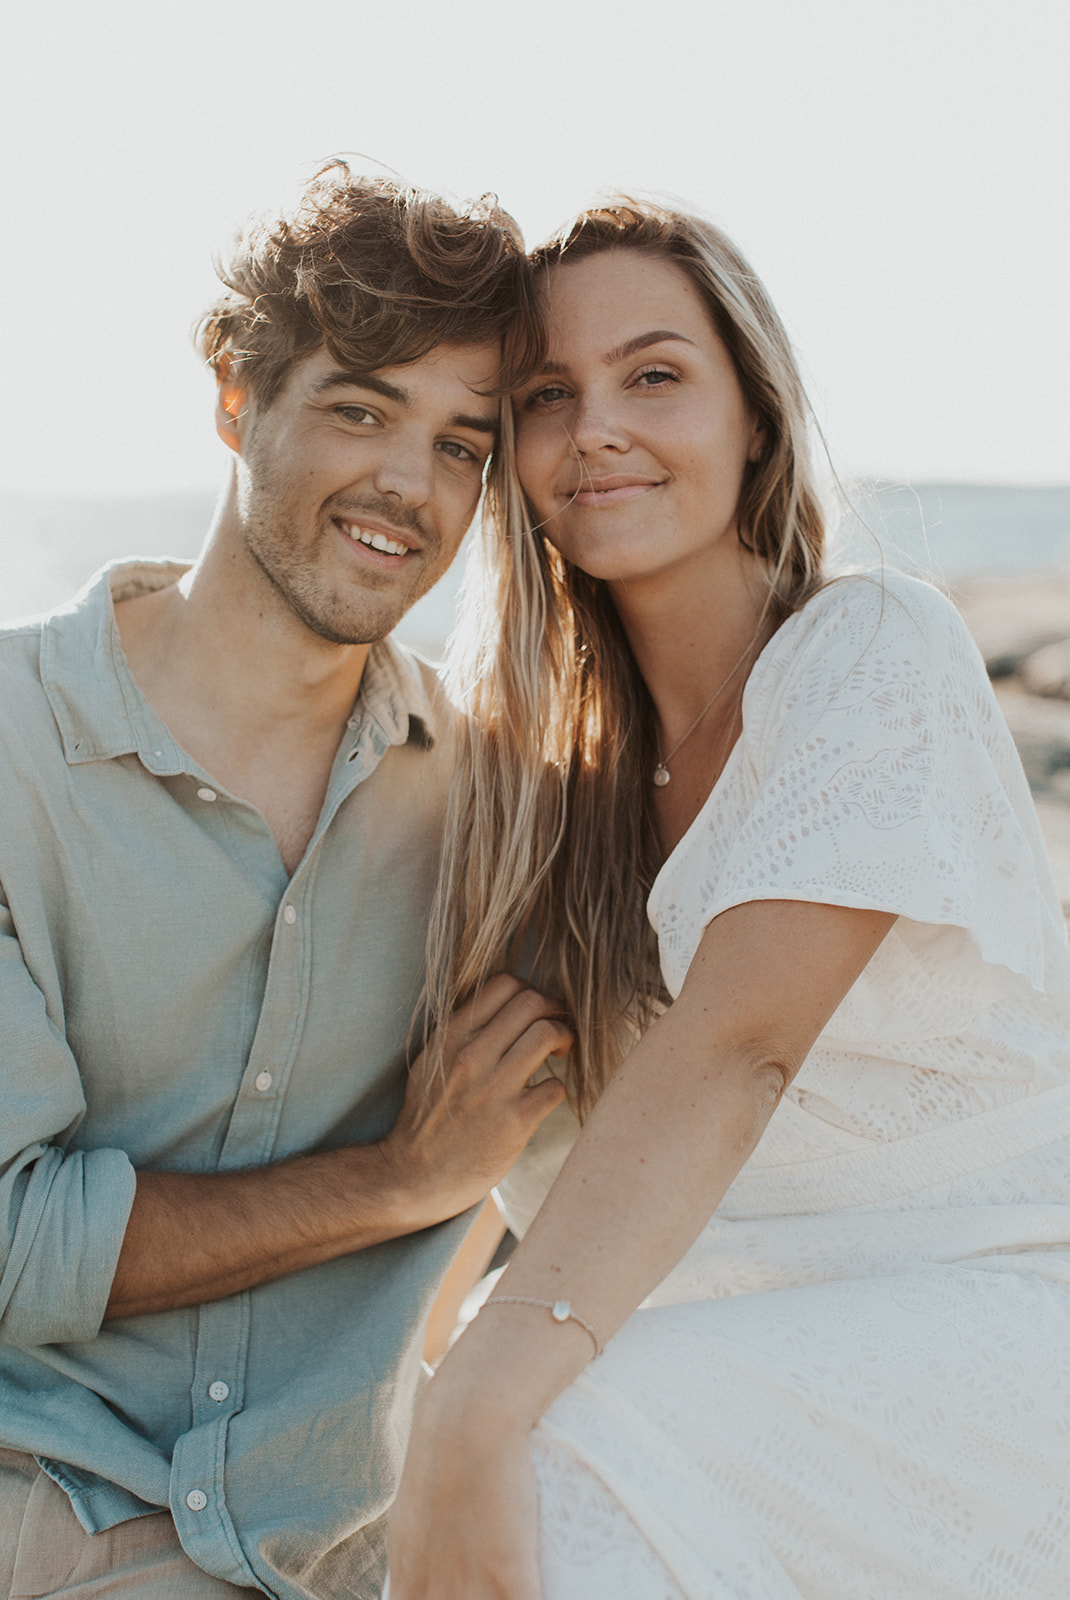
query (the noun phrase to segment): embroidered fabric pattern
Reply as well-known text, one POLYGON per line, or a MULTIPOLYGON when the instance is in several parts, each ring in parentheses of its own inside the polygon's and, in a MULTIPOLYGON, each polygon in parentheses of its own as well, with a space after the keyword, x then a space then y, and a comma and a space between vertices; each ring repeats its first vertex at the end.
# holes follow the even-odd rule
POLYGON ((755 1295, 636 1313, 594 1366, 551 1408, 534 1438, 545 1600, 662 1600, 894 1600, 910 1594, 933 1600, 1064 1600, 1065 1552, 1070 1519, 1070 1469, 1065 1444, 1070 1411, 1070 1292, 1053 1298, 1049 1284, 1027 1272, 956 1268, 755 1295))

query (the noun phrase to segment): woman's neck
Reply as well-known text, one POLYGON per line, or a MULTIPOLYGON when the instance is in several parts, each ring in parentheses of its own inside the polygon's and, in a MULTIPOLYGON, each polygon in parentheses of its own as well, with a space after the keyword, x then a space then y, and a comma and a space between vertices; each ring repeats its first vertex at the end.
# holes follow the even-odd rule
POLYGON ((675 572, 644 580, 641 584, 610 584, 611 593, 635 659, 654 704, 661 752, 671 749, 708 707, 712 723, 723 724, 729 705, 736 702, 752 663, 772 632, 768 587, 758 561, 739 546, 705 573, 675 572))

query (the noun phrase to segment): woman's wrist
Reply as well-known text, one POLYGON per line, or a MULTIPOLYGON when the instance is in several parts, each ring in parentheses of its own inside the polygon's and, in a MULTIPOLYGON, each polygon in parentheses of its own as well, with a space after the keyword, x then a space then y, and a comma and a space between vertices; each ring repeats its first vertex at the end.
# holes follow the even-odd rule
POLYGON ((482 1432, 509 1433, 530 1431, 560 1392, 583 1370, 593 1356, 591 1336, 578 1321, 557 1321, 542 1302, 533 1305, 525 1302, 485 1306, 448 1352, 424 1394, 428 1418, 438 1428, 465 1430, 477 1425, 482 1432))
POLYGON ((473 1439, 488 1441, 530 1432, 540 1419, 537 1409, 523 1392, 523 1385, 489 1372, 475 1376, 456 1367, 451 1369, 446 1357, 422 1394, 418 1410, 418 1423, 421 1433, 442 1437, 464 1438, 466 1448, 473 1439))

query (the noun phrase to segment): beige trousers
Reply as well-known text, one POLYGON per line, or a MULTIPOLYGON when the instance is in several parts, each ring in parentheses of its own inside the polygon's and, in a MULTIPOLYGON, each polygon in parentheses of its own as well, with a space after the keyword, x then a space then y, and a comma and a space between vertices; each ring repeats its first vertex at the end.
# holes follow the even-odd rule
POLYGON ((130 1600, 225 1600, 258 1592, 211 1577, 194 1564, 182 1550, 169 1512, 135 1518, 93 1536, 84 1533, 66 1496, 38 1466, 32 1456, 0 1447, 0 1600, 39 1600, 43 1597, 62 1597, 66 1600, 102 1600, 112 1596, 130 1600))

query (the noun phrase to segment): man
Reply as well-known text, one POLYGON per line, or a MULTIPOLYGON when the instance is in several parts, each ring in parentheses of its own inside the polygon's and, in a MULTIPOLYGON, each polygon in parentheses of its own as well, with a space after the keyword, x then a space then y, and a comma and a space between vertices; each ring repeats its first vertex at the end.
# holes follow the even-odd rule
MULTIPOLYGON (((245 235, 199 338, 218 380, 217 430, 233 455, 232 479, 196 565, 114 565, 66 609, 0 638, 0 1050, 2 1267, 0 1290, 0 1571, 15 1594, 377 1596, 382 1578, 384 1518, 402 1458, 425 1314, 469 1216, 563 1092, 553 1079, 530 1088, 531 1074, 569 1039, 548 1001, 504 975, 452 1020, 442 1073, 405 1069, 407 1033, 418 998, 451 737, 450 714, 432 673, 387 639, 399 617, 447 568, 475 511, 496 434, 501 387, 537 336, 515 309, 524 296, 521 248, 507 217, 487 206, 469 212, 335 167, 317 178, 295 215, 245 235)), ((152 404, 151 354, 132 350, 131 399, 152 404)))

